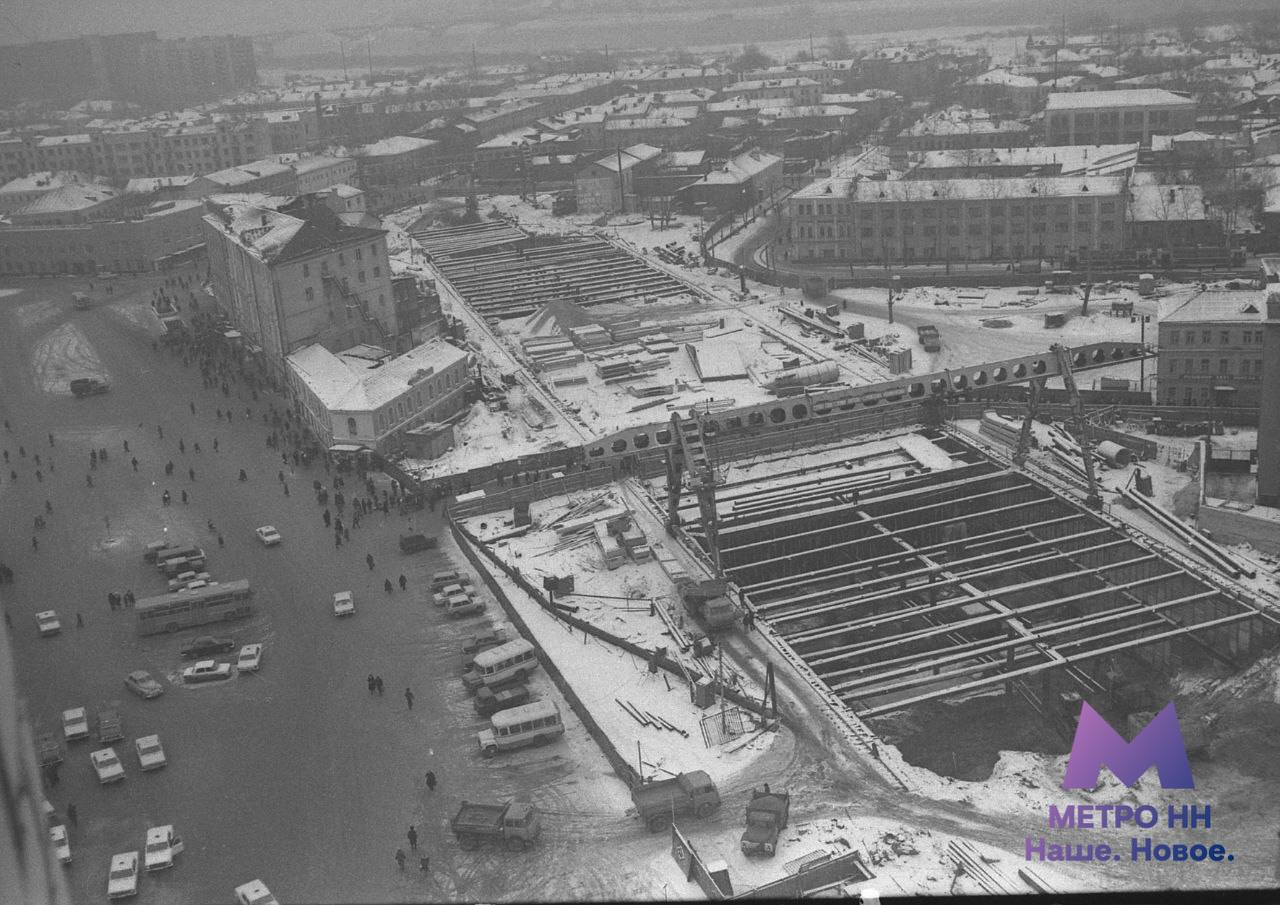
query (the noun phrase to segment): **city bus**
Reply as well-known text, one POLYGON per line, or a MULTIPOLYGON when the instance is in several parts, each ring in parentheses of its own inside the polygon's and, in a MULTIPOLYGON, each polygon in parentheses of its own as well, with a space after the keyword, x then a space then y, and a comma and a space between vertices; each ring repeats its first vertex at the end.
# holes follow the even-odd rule
POLYGON ((138 600, 135 606, 138 634, 145 635, 177 631, 181 629, 210 623, 246 617, 251 614, 253 592, 247 579, 213 584, 193 590, 184 590, 138 600))

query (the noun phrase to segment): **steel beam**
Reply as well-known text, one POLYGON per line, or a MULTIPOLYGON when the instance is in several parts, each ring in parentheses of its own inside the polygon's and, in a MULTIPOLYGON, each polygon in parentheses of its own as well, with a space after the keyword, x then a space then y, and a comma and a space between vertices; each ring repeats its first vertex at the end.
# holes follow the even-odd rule
MULTIPOLYGON (((998 675, 974 680, 961 685, 904 699, 888 704, 857 711, 859 717, 865 719, 904 709, 915 704, 1002 684, 1012 679, 1036 674, 1061 665, 1054 663, 1042 663, 998 675)), ((1198 624, 1192 627, 1184 627, 1070 656, 1065 659, 1064 665, 1082 662, 1121 651, 1149 645, 1178 636, 1255 617, 1259 614, 1248 610, 1198 624)))

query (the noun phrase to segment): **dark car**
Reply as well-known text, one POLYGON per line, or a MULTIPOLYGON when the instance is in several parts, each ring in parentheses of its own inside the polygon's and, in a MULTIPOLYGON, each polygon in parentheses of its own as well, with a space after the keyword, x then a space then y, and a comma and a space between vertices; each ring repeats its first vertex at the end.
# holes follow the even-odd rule
POLYGON ((399 546, 402 553, 409 554, 423 551, 433 549, 437 546, 438 542, 436 538, 427 536, 423 534, 407 534, 400 537, 399 542, 399 546))
POLYGON ((520 684, 515 684, 496 690, 486 686, 478 689, 474 702, 474 708, 480 716, 487 717, 500 711, 510 709, 529 702, 530 698, 530 692, 527 686, 520 684))
POLYGON ((106 382, 91 378, 77 378, 70 381, 70 390, 74 396, 80 398, 98 394, 105 393, 109 390, 109 386, 106 382))
POLYGON ((232 651, 236 646, 234 641, 228 638, 217 638, 210 636, 202 636, 196 638, 188 644, 183 646, 180 651, 182 657, 186 659, 200 659, 232 651))

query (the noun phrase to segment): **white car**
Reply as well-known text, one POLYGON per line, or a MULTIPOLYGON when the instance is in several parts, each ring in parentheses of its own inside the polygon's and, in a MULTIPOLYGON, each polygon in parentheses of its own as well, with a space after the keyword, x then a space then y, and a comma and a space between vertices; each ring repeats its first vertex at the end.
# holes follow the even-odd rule
POLYGON ((158 735, 153 734, 148 736, 140 737, 135 740, 135 749, 142 772, 162 768, 167 765, 167 759, 158 735))
POLYGON ((353 596, 351 591, 334 592, 333 599, 333 609, 334 615, 340 617, 354 615, 355 610, 353 596))
POLYGON ((52 610, 37 612, 36 617, 39 630, 39 634, 43 637, 47 637, 59 634, 61 630, 61 625, 56 613, 52 610))
POLYGON ((255 529, 255 534, 264 546, 273 546, 281 543, 282 539, 280 534, 274 526, 263 526, 255 529))
POLYGON ((125 779, 125 772, 113 748, 107 747, 91 753, 91 760, 100 783, 105 784, 125 779))
POLYGON ((84 707, 70 708, 62 713, 62 722, 65 740, 70 741, 88 738, 90 733, 87 712, 84 707))
POLYGON ((149 872, 173 867, 175 856, 184 850, 184 844, 181 838, 175 834, 172 824, 147 829, 144 853, 145 869, 149 872))
POLYGON ((183 669, 182 674, 184 683, 191 684, 226 679, 230 677, 232 666, 228 663, 222 663, 212 660, 203 660, 190 667, 183 669))
POLYGON ((139 859, 137 851, 114 854, 111 861, 108 882, 108 897, 112 899, 137 895, 138 887, 139 859))
POLYGON ((56 825, 49 828, 50 839, 55 851, 55 853, 61 863, 66 864, 72 862, 72 856, 67 831, 65 825, 56 825))
POLYGON ((255 672, 260 669, 263 647, 261 643, 243 645, 240 650, 237 662, 237 671, 242 672, 255 672))
POLYGON ((235 888, 236 899, 239 905, 279 905, 278 901, 263 882, 258 878, 235 888))

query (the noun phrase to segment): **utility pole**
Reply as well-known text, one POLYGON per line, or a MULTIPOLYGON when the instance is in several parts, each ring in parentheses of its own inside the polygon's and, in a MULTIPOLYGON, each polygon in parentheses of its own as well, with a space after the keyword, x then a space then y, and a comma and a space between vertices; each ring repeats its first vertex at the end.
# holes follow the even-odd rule
POLYGON ((814 62, 816 59, 814 47, 814 43, 812 31, 809 34, 809 44, 810 56, 809 58, 810 62, 814 62))
POLYGON ((345 47, 344 42, 340 40, 340 50, 344 74, 344 82, 349 81, 349 78, 345 53, 345 47))
POLYGON ((371 41, 366 44, 367 50, 367 58, 369 78, 369 86, 372 87, 373 81, 373 72, 371 48, 371 41))

